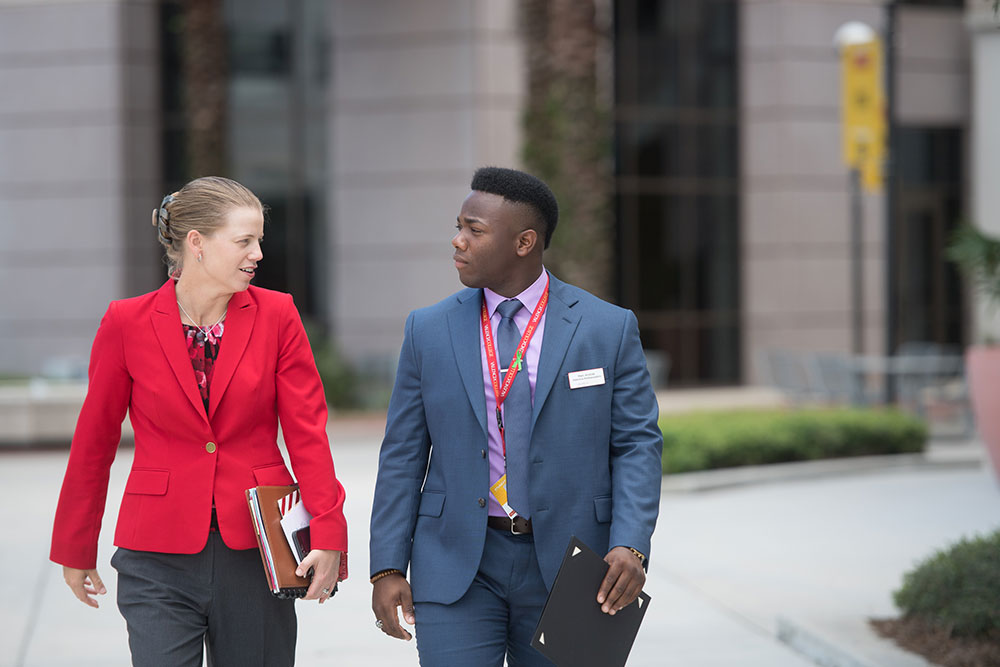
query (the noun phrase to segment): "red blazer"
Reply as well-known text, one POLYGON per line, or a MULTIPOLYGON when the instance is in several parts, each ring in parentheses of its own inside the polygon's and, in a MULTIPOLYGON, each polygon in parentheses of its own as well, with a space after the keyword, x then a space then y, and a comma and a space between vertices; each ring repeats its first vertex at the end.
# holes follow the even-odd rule
POLYGON ((326 431, 327 411, 323 389, 300 318, 290 295, 254 287, 231 296, 210 389, 210 403, 207 416, 186 347, 172 279, 157 291, 134 298, 112 302, 100 324, 91 352, 88 393, 78 419, 55 519, 50 558, 57 563, 80 569, 94 568, 110 469, 120 438, 121 424, 128 410, 135 435, 134 461, 121 503, 114 544, 128 549, 183 554, 198 553, 207 543, 213 498, 222 539, 233 550, 257 547, 243 491, 256 485, 283 485, 293 481, 276 443, 279 421, 306 508, 312 513, 311 540, 312 548, 347 550, 347 529, 343 511, 344 491, 336 476, 326 431))

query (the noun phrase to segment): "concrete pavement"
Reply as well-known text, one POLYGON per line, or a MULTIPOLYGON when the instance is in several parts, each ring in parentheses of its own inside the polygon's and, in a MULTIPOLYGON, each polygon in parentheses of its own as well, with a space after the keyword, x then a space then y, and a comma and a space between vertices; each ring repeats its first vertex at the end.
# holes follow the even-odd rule
MULTIPOLYGON (((928 664, 877 638, 867 627, 866 618, 895 615, 890 596, 912 564, 963 536, 989 531, 1000 525, 1000 488, 982 465, 977 448, 943 445, 961 453, 919 465, 864 465, 819 476, 803 467, 803 475, 786 474, 780 481, 734 485, 695 485, 696 491, 665 487, 646 590, 653 598, 628 665, 636 667, 670 665, 689 667, 741 666, 792 667, 819 664, 858 667, 911 667, 928 664)), ((131 459, 131 451, 123 448, 112 469, 108 508, 101 540, 99 569, 110 591, 96 612, 75 600, 63 584, 59 567, 47 561, 49 530, 67 454, 65 450, 0 453, 0 485, 8 502, 6 530, 0 531, 0 565, 9 578, 0 599, 0 665, 33 666, 128 665, 126 630, 114 604, 115 576, 110 564, 112 527, 131 459)), ((330 604, 299 603, 298 666, 417 665, 415 646, 386 638, 373 626, 367 570, 368 520, 382 423, 379 419, 332 421, 331 436, 338 473, 347 490, 351 577, 330 604)))

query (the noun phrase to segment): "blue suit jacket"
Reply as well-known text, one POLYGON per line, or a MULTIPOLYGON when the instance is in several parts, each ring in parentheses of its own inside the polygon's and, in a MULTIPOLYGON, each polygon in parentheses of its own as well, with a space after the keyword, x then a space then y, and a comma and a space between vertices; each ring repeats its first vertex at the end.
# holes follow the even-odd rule
MULTIPOLYGON (((658 412, 633 314, 552 277, 533 405, 529 490, 536 551, 544 581, 550 589, 570 537, 574 534, 600 554, 617 545, 633 547, 648 555, 660 501, 662 436, 656 424, 658 412), (605 384, 571 390, 567 373, 603 367, 605 384)), ((382 446, 371 521, 371 572, 409 567, 414 600, 449 604, 462 597, 474 578, 483 553, 488 509, 489 477, 486 401, 480 354, 481 289, 466 289, 430 307, 412 312, 408 318, 382 446)))

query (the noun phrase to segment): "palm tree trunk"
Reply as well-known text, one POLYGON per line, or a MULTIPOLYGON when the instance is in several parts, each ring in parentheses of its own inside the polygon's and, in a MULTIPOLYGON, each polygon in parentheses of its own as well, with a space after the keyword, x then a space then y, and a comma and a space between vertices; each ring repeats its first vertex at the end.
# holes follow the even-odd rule
POLYGON ((613 294, 615 237, 610 202, 613 179, 610 148, 610 106, 604 64, 609 42, 606 28, 599 25, 598 9, 603 7, 601 0, 520 0, 521 22, 527 45, 528 67, 528 100, 524 120, 523 160, 527 169, 547 182, 557 196, 560 207, 560 225, 552 241, 551 251, 546 257, 546 264, 562 278, 604 298, 613 294))
POLYGON ((225 174, 228 57, 222 0, 183 0, 183 18, 184 24, 182 54, 184 110, 186 129, 186 153, 191 177, 225 174))

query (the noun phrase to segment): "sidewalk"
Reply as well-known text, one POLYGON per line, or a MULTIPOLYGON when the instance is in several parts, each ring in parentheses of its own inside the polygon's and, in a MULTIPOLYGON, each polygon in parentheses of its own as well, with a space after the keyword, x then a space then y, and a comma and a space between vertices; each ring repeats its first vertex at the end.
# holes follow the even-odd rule
POLYGON ((908 667, 929 664, 880 639, 867 627, 867 618, 897 616, 891 597, 912 565, 959 538, 996 529, 1000 523, 1000 488, 984 468, 946 466, 888 468, 820 478, 731 488, 703 493, 667 494, 663 499, 656 540, 666 562, 661 568, 712 602, 772 636, 779 634, 820 664, 836 667, 908 667))
MULTIPOLYGON (((1000 523, 1000 488, 978 463, 974 448, 945 463, 837 472, 818 477, 664 493, 646 590, 653 598, 629 662, 629 666, 728 667, 803 667, 816 663, 778 637, 779 622, 792 643, 820 645, 822 664, 857 667, 914 667, 926 664, 874 636, 865 623, 867 617, 895 615, 890 596, 912 564, 960 537, 993 529, 1000 523)), ((49 530, 68 451, 20 451, 0 454, 0 482, 12 507, 10 525, 0 535, 0 564, 12 579, 0 595, 0 665, 46 666, 129 665, 125 626, 114 605, 115 575, 109 564, 112 528, 132 454, 125 448, 113 465, 107 513, 101 540, 99 569, 109 589, 97 612, 82 605, 65 589, 58 566, 47 561, 49 530)), ((350 578, 335 599, 325 605, 299 604, 298 666, 338 665, 375 667, 417 664, 414 645, 386 638, 374 627, 366 578, 368 522, 382 423, 377 419, 334 420, 330 428, 338 474, 349 493, 346 508, 350 530, 350 578)))

